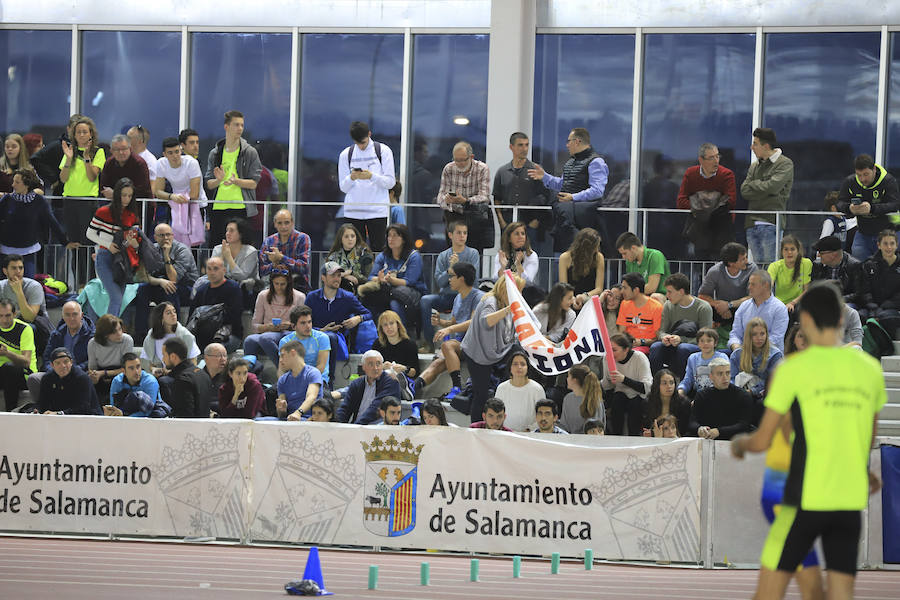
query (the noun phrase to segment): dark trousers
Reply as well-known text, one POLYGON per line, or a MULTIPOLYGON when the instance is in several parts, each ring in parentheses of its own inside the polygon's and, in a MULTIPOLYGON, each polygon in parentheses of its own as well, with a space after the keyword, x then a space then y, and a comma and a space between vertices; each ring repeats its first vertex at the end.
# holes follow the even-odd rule
MULTIPOLYGON (((11 411, 18 406, 19 391, 26 389, 25 369, 10 362, 6 362, 0 368, 0 386, 4 392, 6 407, 6 411, 11 411)), ((37 398, 31 399, 37 404, 37 398)))
POLYGON ((345 222, 354 225, 367 240, 371 250, 376 254, 384 250, 385 246, 387 222, 387 218, 365 219, 366 220, 345 218, 345 222))
POLYGON ((185 282, 178 282, 174 294, 167 294, 161 286, 157 286, 147 283, 141 283, 138 288, 134 302, 134 334, 135 343, 139 345, 143 343, 144 338, 149 330, 150 306, 151 301, 157 304, 166 301, 171 302, 178 312, 182 304, 186 305, 190 303, 191 286, 185 282))
POLYGON ((642 411, 643 399, 638 395, 630 398, 622 392, 615 392, 605 397, 605 402, 609 408, 608 431, 611 435, 625 435, 624 427, 627 416, 628 435, 642 435, 642 411))
POLYGON ((246 208, 213 210, 211 205, 206 214, 209 214, 210 228, 208 234, 208 243, 210 247, 220 244, 224 238, 226 226, 228 221, 234 218, 247 219, 247 213, 246 208))
POLYGON ((473 360, 465 354, 465 358, 472 384, 471 400, 470 405, 470 418, 472 423, 483 420, 484 406, 487 400, 491 395, 490 383, 494 365, 483 365, 473 360))

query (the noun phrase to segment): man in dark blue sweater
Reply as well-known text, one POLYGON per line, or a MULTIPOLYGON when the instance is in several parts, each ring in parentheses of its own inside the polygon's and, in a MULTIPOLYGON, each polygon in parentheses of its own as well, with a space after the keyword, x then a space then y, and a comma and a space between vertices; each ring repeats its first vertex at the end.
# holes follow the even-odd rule
MULTIPOLYGON (((242 313, 243 307, 242 293, 240 286, 236 281, 226 278, 224 261, 219 257, 212 257, 207 260, 206 271, 208 282, 199 286, 191 303, 191 314, 201 306, 224 304, 226 313, 223 325, 231 325, 231 336, 224 344, 229 354, 241 346, 243 338, 242 313)), ((205 340, 201 343, 204 345, 212 340, 205 340)))

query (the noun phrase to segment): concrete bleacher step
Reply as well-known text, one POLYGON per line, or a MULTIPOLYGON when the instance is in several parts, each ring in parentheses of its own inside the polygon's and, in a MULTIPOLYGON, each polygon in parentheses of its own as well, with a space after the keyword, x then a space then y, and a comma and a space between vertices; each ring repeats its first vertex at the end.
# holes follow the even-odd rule
POLYGON ((900 421, 900 394, 900 389, 889 390, 888 393, 889 396, 888 401, 882 409, 879 416, 879 420, 896 420, 900 421), (892 392, 896 392, 897 393, 892 395, 892 392))
POLYGON ((895 340, 893 341, 894 349, 894 355, 900 355, 900 340, 895 340))
POLYGON ((892 436, 890 437, 900 436, 900 420, 891 420, 879 419, 877 433, 880 436, 892 436))
POLYGON ((885 372, 900 372, 900 356, 893 355, 891 356, 886 356, 881 358, 882 367, 885 372))

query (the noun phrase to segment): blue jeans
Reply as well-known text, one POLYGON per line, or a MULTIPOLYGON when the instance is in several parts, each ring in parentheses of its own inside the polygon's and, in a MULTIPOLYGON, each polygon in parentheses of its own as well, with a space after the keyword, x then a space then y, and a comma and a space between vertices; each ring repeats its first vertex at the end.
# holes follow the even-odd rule
POLYGON ((448 312, 452 307, 457 294, 455 292, 450 294, 431 294, 423 296, 420 300, 421 318, 423 337, 426 343, 431 342, 435 333, 434 327, 431 323, 431 310, 436 309, 440 312, 448 312))
POLYGON ((243 347, 245 354, 259 355, 264 354, 277 365, 278 364, 279 354, 278 346, 281 339, 290 332, 287 331, 277 332, 267 332, 248 335, 244 341, 243 347))
POLYGON ((109 303, 106 312, 118 317, 120 313, 124 292, 124 285, 120 285, 115 282, 113 276, 113 254, 104 248, 98 247, 96 255, 95 267, 97 274, 103 285, 109 298, 109 303))
POLYGON ((649 358, 652 372, 656 373, 660 369, 665 365, 674 372, 678 379, 683 379, 687 364, 688 357, 693 353, 700 351, 697 345, 683 342, 674 347, 670 346, 665 346, 662 342, 658 341, 651 344, 649 358))
POLYGON ((865 261, 878 251, 877 244, 877 236, 864 234, 857 230, 853 240, 851 251, 851 255, 861 261, 865 261))
POLYGON ((745 230, 746 234, 748 246, 751 253, 753 262, 760 266, 770 263, 775 261, 777 253, 776 244, 776 228, 774 224, 756 224, 745 230))

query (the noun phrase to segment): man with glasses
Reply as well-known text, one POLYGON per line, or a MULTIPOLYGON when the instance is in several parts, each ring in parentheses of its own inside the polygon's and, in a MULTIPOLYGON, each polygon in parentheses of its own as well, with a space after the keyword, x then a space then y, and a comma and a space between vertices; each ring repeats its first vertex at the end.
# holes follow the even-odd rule
POLYGON ((175 240, 172 229, 168 224, 159 223, 154 230, 155 244, 164 260, 164 269, 149 274, 149 282, 139 284, 134 304, 135 308, 135 321, 134 325, 135 339, 140 343, 145 337, 149 327, 150 302, 170 301, 178 310, 182 304, 190 303, 190 293, 194 283, 199 276, 198 269, 190 249, 184 244, 175 240))
POLYGON ((684 174, 677 198, 676 208, 692 210, 692 215, 704 205, 715 207, 723 197, 727 199, 728 209, 724 211, 716 211, 706 226, 693 237, 695 258, 703 260, 716 260, 722 247, 732 240, 732 219, 730 213, 736 206, 736 185, 733 171, 719 164, 721 156, 717 145, 707 142, 700 145, 698 152, 698 164, 688 168, 684 174), (702 243, 705 238, 709 243, 702 243))
MULTIPOLYGON (((110 145, 113 160, 108 160, 101 173, 100 190, 106 199, 111 200, 113 196, 113 189, 118 181, 122 178, 130 178, 134 185, 135 199, 151 198, 149 167, 143 158, 132 153, 131 147, 127 136, 118 134, 112 137, 110 145)), ((140 215, 140 206, 136 210, 140 215)))
POLYGON ((473 147, 467 142, 461 141, 455 144, 452 153, 453 160, 444 167, 441 177, 441 182, 436 202, 444 209, 443 218, 449 230, 451 224, 460 221, 467 223, 469 246, 479 251, 494 244, 493 217, 490 213, 491 190, 490 171, 486 163, 474 159, 473 147))
POLYGON ((212 410, 218 411, 218 389, 224 384, 227 377, 227 372, 226 368, 228 359, 228 355, 225 346, 219 343, 214 342, 207 345, 203 354, 204 363, 202 369, 209 377, 211 384, 208 397, 209 401, 209 405, 212 410))

